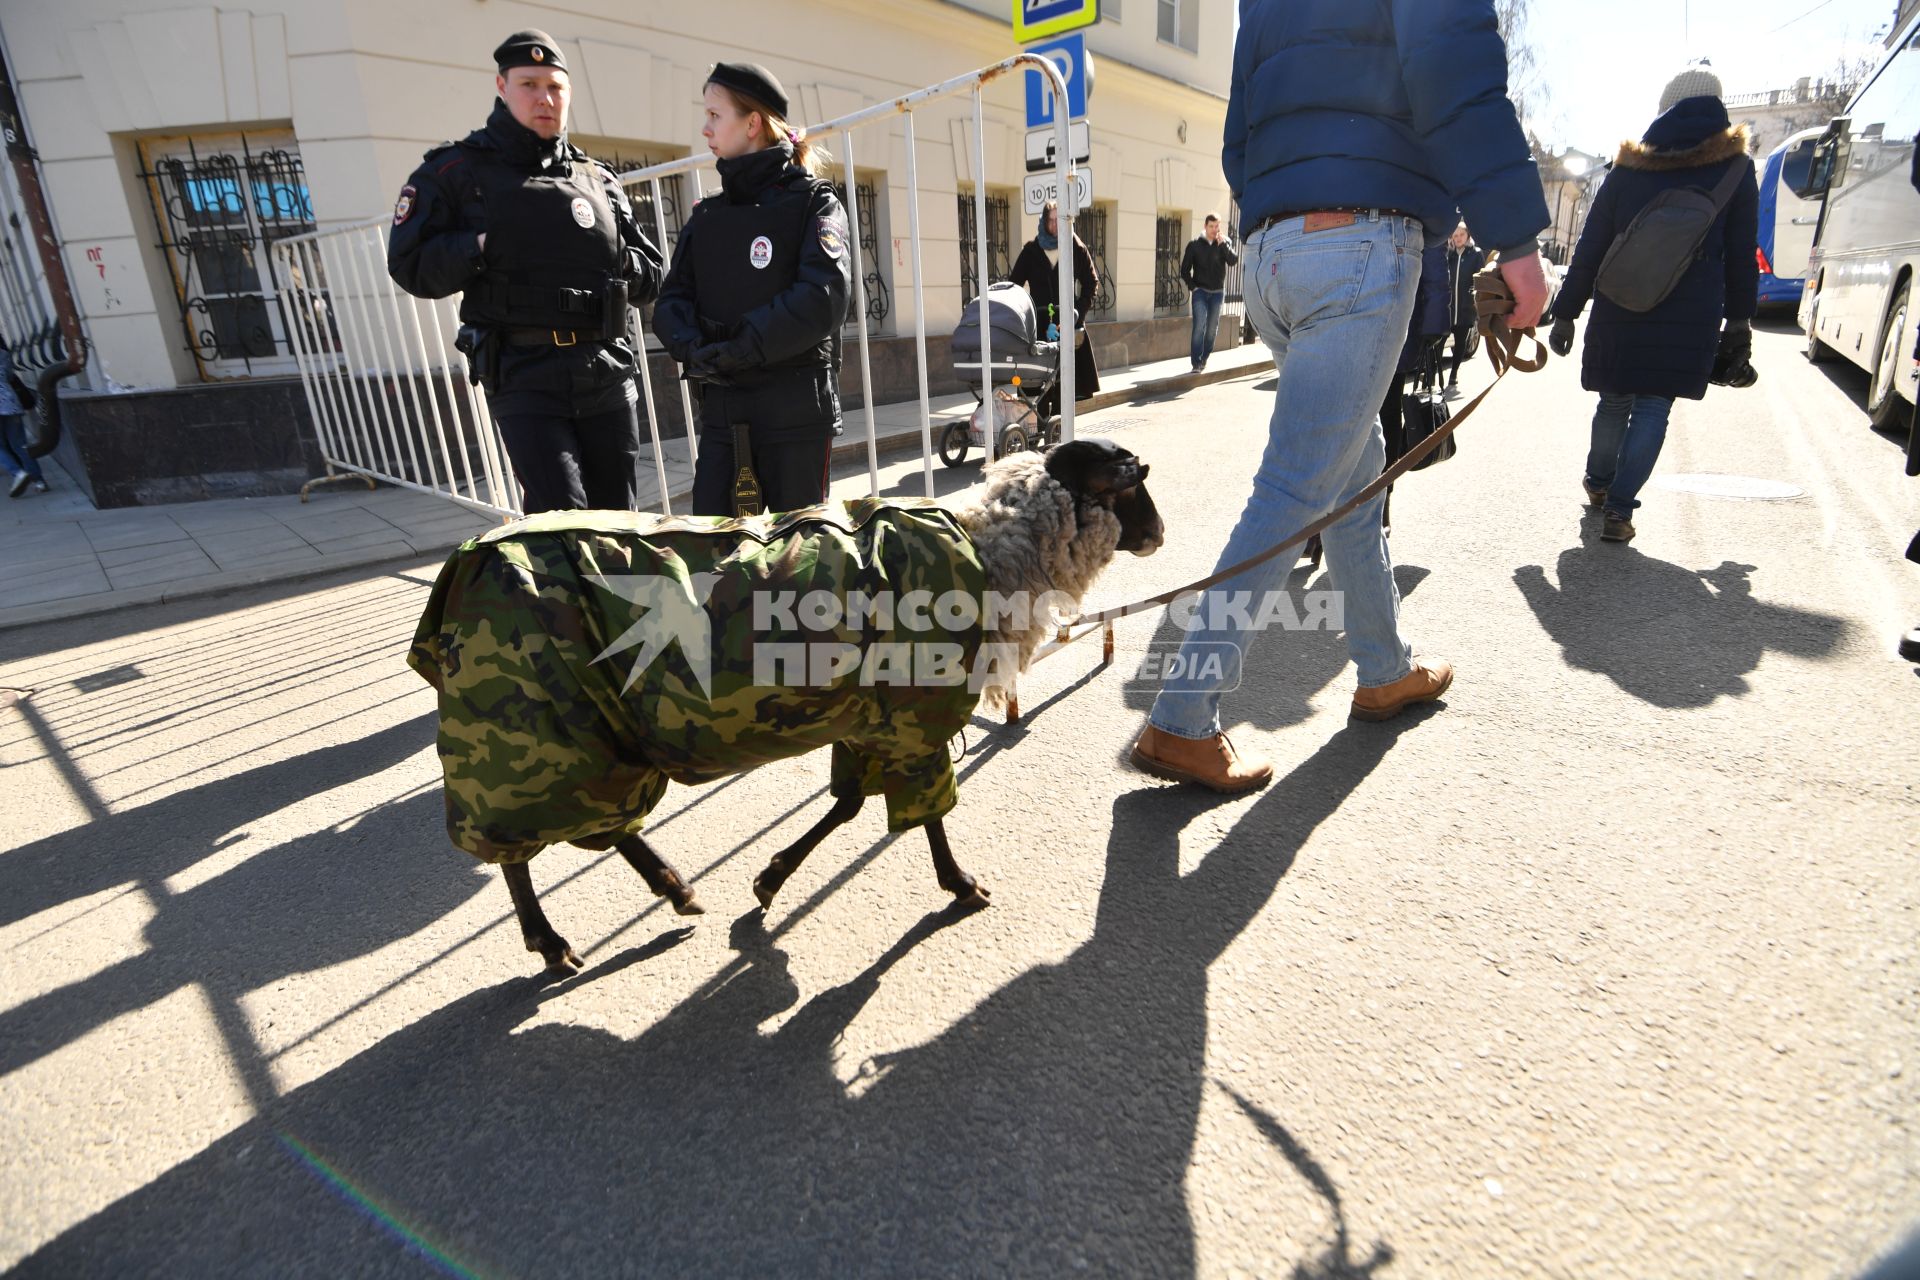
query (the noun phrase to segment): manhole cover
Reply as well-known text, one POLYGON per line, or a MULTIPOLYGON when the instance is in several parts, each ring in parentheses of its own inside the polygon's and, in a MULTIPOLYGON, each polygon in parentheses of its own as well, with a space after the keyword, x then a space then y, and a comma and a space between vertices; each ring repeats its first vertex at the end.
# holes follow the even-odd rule
POLYGON ((1670 475, 1656 478, 1651 482, 1658 487, 1701 496, 1745 500, 1775 501, 1796 499, 1804 496, 1804 490, 1785 482, 1737 475, 1703 473, 1670 475))

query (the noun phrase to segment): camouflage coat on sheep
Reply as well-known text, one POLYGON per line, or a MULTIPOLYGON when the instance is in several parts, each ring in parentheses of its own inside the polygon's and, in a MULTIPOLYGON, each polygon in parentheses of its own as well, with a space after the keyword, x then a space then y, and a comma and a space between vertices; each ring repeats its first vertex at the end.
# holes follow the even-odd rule
POLYGON ((970 625, 913 631, 907 610, 810 615, 792 605, 814 591, 845 603, 852 592, 901 602, 910 591, 983 597, 986 581, 976 549, 950 513, 928 502, 861 500, 778 515, 731 519, 568 511, 531 517, 469 542, 453 552, 437 579, 408 656, 409 664, 437 689, 448 831, 455 845, 489 862, 524 861, 552 842, 601 849, 640 829, 670 780, 696 784, 831 745, 833 793, 885 794, 891 831, 901 831, 943 816, 955 805, 956 784, 947 746, 977 702, 967 679, 984 635, 976 609, 970 625), (796 644, 812 661, 792 663, 796 644))

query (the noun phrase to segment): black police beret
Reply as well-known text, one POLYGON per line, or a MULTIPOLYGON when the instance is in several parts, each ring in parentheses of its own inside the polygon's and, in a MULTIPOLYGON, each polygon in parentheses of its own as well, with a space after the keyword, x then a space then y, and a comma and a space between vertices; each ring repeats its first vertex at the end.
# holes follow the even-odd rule
POLYGON ((547 67, 564 71, 568 70, 562 54, 554 39, 543 31, 529 29, 513 33, 497 47, 493 54, 498 71, 502 73, 517 67, 530 66, 547 67))
POLYGON ((716 83, 745 95, 767 106, 783 119, 789 117, 789 105, 787 95, 777 79, 771 72, 759 64, 717 62, 709 75, 707 83, 716 83))

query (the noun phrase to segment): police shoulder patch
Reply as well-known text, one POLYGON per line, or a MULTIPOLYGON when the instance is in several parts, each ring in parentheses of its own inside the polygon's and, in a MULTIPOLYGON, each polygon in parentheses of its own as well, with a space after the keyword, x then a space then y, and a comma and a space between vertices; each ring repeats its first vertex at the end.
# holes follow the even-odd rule
POLYGON ((393 214, 393 222, 396 226, 405 222, 410 216, 414 206, 416 195, 416 189, 412 184, 404 186, 396 202, 393 214))
POLYGON ((816 237, 823 251, 836 260, 840 259, 846 251, 846 228, 836 219, 828 217, 818 217, 815 225, 816 237))

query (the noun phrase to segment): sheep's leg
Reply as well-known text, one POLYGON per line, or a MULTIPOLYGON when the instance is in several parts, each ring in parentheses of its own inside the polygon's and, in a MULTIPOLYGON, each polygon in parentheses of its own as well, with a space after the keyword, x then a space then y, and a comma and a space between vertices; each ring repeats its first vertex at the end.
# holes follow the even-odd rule
POLYGON ((958 866, 952 852, 941 820, 936 819, 925 824, 939 885, 954 895, 958 906, 970 909, 989 906, 990 892, 958 866))
POLYGON ((565 940, 558 935, 547 919, 538 903, 531 879, 528 862, 502 863, 502 871, 509 889, 527 950, 541 953, 551 971, 576 972, 584 967, 583 962, 565 940))
POLYGON ((617 841, 615 847, 625 859, 643 878, 655 896, 668 898, 679 916, 704 915, 704 907, 699 904, 693 891, 678 871, 669 864, 639 835, 629 835, 617 841))
POLYGON ((753 883, 753 890, 763 909, 770 908, 773 899, 788 878, 802 863, 809 854, 828 834, 854 817, 862 806, 864 796, 856 790, 852 795, 837 796, 833 808, 798 840, 775 855, 753 883))

